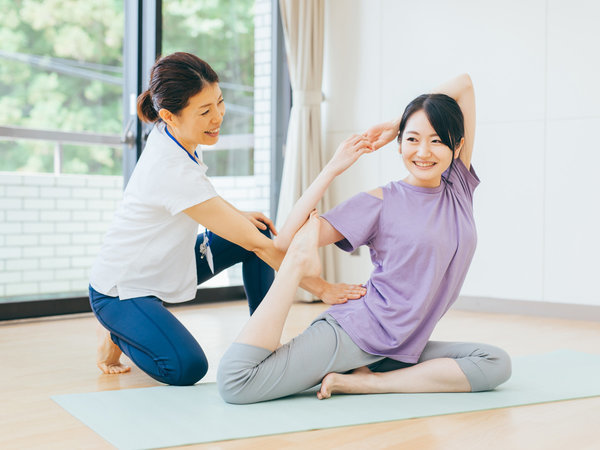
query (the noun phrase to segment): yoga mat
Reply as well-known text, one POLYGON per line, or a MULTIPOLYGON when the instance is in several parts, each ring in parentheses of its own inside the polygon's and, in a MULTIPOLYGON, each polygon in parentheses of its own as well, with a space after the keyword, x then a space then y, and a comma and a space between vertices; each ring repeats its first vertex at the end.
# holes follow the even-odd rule
POLYGON ((335 395, 328 400, 318 401, 313 390, 282 399, 250 405, 227 405, 219 396, 216 384, 209 383, 186 387, 169 386, 53 396, 53 400, 117 448, 128 449, 155 448, 327 428, 457 413, 596 396, 600 396, 600 355, 561 350, 556 352, 513 358, 513 373, 510 380, 493 391, 476 393, 394 394, 364 395, 335 395))

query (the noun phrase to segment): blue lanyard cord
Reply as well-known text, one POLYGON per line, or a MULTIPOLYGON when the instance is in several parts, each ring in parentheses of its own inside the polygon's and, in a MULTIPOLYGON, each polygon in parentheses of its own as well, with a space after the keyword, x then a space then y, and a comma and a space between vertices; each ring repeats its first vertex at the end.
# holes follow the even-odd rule
MULTIPOLYGON (((168 136, 183 150, 184 150, 187 155, 194 163, 199 164, 197 160, 193 158, 189 152, 174 138, 168 130, 168 128, 166 124, 165 126, 165 130, 168 136)), ((195 150, 194 154, 196 157, 197 159, 198 157, 197 153, 195 150)))
MULTIPOLYGON (((165 124, 165 130, 168 136, 183 150, 184 150, 187 155, 194 163, 199 164, 197 160, 195 160, 187 150, 174 138, 168 130, 168 128, 165 124)), ((207 229, 205 229, 205 235, 208 239, 207 243, 207 247, 209 247, 212 241, 213 236, 211 232, 207 229)), ((198 158, 197 152, 195 150, 194 155, 198 158)))

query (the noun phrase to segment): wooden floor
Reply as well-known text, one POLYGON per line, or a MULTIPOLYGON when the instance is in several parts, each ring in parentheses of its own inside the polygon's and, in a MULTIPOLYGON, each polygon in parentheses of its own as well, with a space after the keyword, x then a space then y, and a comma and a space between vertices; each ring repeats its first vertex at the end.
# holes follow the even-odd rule
MULTIPOLYGON (((0 449, 31 449, 112 448, 109 444, 49 399, 51 395, 155 386, 159 384, 136 368, 126 375, 102 375, 95 366, 95 319, 89 314, 60 318, 0 323, 0 449)), ((478 412, 288 434, 192 446, 196 448, 223 449, 309 449, 381 449, 385 448, 430 449, 570 449, 600 449, 600 397, 478 412)), ((524 355, 566 348, 600 354, 600 323, 519 316, 450 311, 439 324, 433 335, 433 339, 483 341, 503 347, 513 356, 524 355)), ((176 308, 175 313, 200 341, 212 365, 203 382, 214 381, 218 360, 241 327, 248 314, 244 301, 176 308)), ((325 306, 321 304, 295 304, 283 340, 291 338, 303 329, 325 306)))

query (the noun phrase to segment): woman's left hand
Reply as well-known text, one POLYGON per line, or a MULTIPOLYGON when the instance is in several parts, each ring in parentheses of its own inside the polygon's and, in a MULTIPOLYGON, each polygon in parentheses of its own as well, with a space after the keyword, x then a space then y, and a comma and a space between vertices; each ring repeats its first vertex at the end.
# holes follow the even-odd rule
POLYGON ((337 304, 345 303, 349 300, 354 300, 359 299, 366 294, 366 288, 361 285, 340 283, 330 284, 332 283, 327 283, 321 295, 321 299, 324 303, 332 305, 337 304))
POLYGON ((366 135, 359 135, 355 134, 343 141, 338 147, 332 158, 326 165, 337 175, 339 175, 356 162, 362 154, 374 152, 374 148, 369 139, 366 135))
POLYGON ((263 230, 270 229, 273 235, 277 235, 277 232, 275 226, 271 220, 261 212, 251 211, 246 212, 242 212, 243 215, 255 225, 258 229, 263 230))
POLYGON ((398 136, 398 132, 399 122, 395 121, 390 121, 379 124, 373 126, 363 133, 363 136, 373 145, 374 149, 378 149, 382 147, 390 142, 398 136))

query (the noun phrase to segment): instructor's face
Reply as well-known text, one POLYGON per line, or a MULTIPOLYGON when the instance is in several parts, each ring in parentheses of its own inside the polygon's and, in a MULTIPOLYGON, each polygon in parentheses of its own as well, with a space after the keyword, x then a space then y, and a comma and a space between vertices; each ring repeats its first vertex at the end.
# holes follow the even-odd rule
POLYGON ((172 123, 168 123, 174 132, 177 139, 187 150, 192 150, 198 145, 213 145, 218 141, 220 128, 225 112, 225 106, 221 90, 217 82, 207 86, 194 96, 190 98, 187 106, 177 115, 172 115, 172 123))

